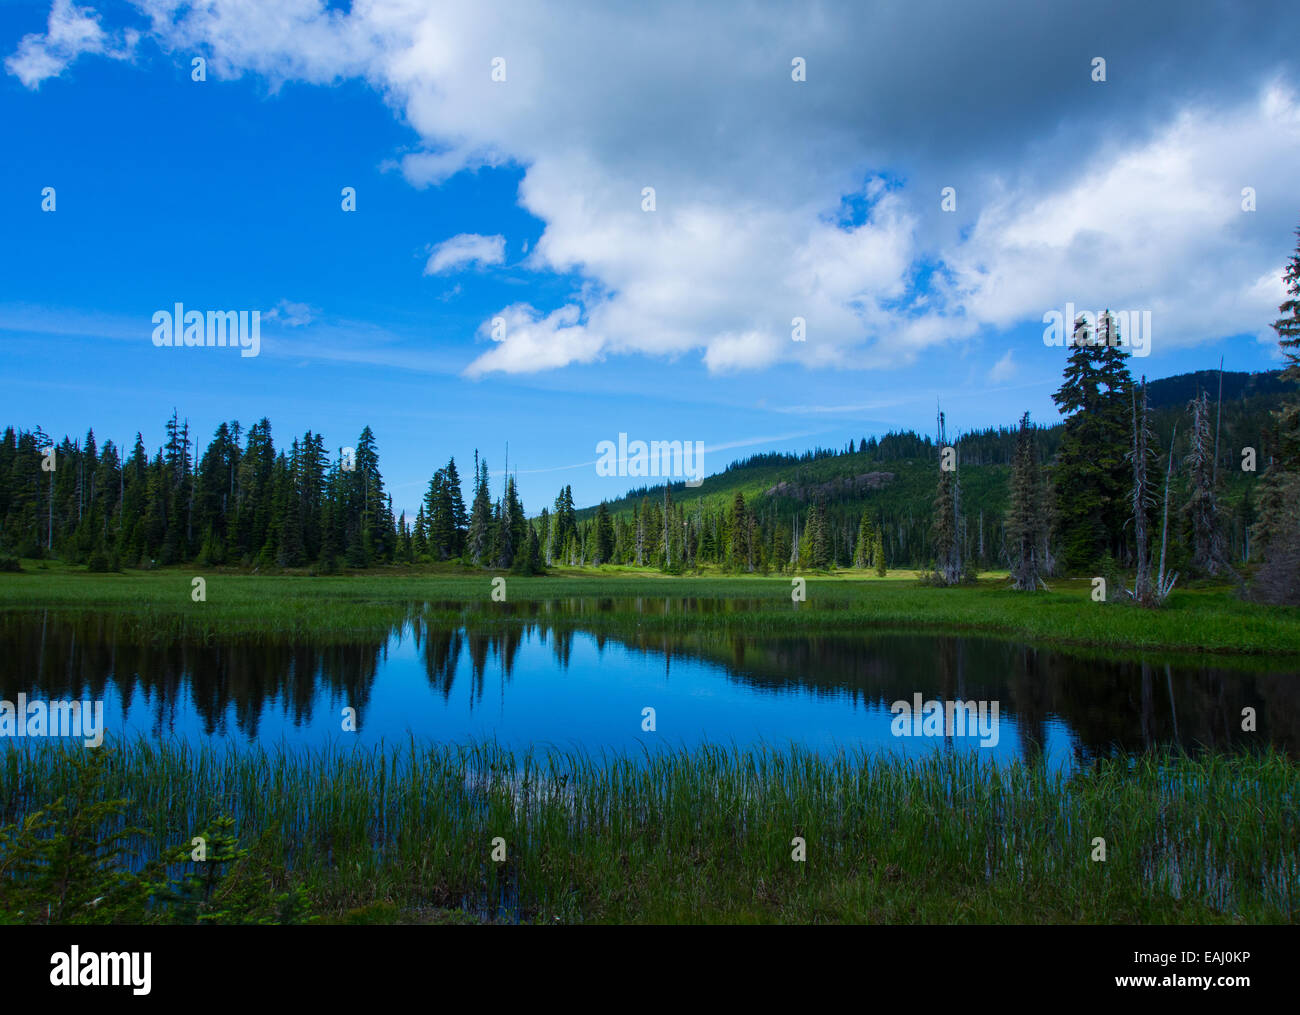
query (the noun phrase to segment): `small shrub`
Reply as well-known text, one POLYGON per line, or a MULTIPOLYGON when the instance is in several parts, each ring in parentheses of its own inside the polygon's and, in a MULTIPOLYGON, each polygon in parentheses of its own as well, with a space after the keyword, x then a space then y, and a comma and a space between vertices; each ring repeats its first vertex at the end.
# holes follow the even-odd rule
POLYGON ((94 751, 86 758, 69 756, 74 774, 72 791, 15 824, 0 827, 0 923, 63 924, 142 922, 149 893, 142 876, 128 873, 122 855, 131 836, 141 834, 139 829, 123 826, 127 800, 102 799, 106 751, 94 751))
POLYGON ((1098 563, 1096 577, 1101 577, 1105 580, 1107 600, 1112 602, 1124 600, 1124 577, 1109 548, 1103 555, 1098 563))
POLYGON ((72 752, 66 760, 73 770, 71 791, 16 823, 0 826, 0 924, 98 924, 187 923, 260 924, 301 922, 308 917, 309 904, 305 886, 277 892, 264 862, 270 839, 265 834, 255 850, 240 847, 232 818, 217 818, 203 831, 207 854, 204 862, 193 861, 191 845, 171 846, 161 857, 142 864, 134 863, 127 844, 147 833, 127 823, 131 800, 105 798, 107 748, 84 755, 72 752), (168 878, 168 866, 185 863, 189 868, 178 879, 168 878))
POLYGON ((275 891, 261 854, 269 844, 269 838, 255 850, 241 847, 231 818, 224 817, 215 820, 202 834, 205 844, 206 858, 201 862, 193 861, 191 846, 178 846, 168 858, 171 863, 188 862, 190 868, 179 881, 158 887, 157 899, 166 905, 166 921, 190 924, 273 924, 301 922, 308 912, 308 898, 303 885, 282 894, 275 891))

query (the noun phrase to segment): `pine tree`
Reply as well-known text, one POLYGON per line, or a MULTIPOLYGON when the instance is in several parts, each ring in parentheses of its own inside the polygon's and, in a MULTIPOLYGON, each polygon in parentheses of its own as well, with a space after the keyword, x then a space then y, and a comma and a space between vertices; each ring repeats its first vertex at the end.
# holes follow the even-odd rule
MULTIPOLYGON (((1281 315, 1272 326, 1278 335, 1279 346, 1288 365, 1282 376, 1284 380, 1300 382, 1300 240, 1284 271, 1283 280, 1289 297, 1278 307, 1281 315)), ((1296 235, 1300 239, 1300 229, 1296 229, 1296 235)))
POLYGON ((551 519, 546 556, 547 563, 555 562, 571 563, 568 553, 569 538, 573 531, 575 514, 572 499, 571 488, 567 487, 561 489, 554 503, 554 513, 551 519))
POLYGON ((124 519, 130 519, 130 528, 124 532, 123 558, 133 564, 145 555, 144 536, 144 517, 146 509, 148 481, 148 460, 141 433, 137 432, 132 454, 124 470, 123 504, 122 515, 124 519))
POLYGON ((1064 563, 1071 570, 1085 570, 1109 551, 1116 557, 1124 557, 1126 544, 1124 506, 1129 474, 1125 463, 1128 431, 1127 421, 1132 385, 1121 340, 1108 313, 1100 323, 1101 340, 1095 339, 1085 320, 1076 321, 1061 388, 1052 397, 1066 420, 1057 459, 1055 489, 1064 563))
POLYGON ((952 469, 944 468, 949 457, 944 413, 938 414, 938 444, 940 456, 939 481, 934 504, 931 534, 935 556, 934 581, 944 585, 954 585, 961 581, 964 575, 960 521, 960 490, 955 458, 956 448, 951 449, 952 469))
POLYGON ((259 553, 266 542, 273 520, 271 513, 275 456, 269 419, 263 418, 248 430, 246 448, 240 460, 239 493, 237 500, 236 549, 241 558, 249 559, 259 553))
POLYGON ((859 525, 853 561, 853 567, 861 569, 866 569, 872 565, 875 540, 875 530, 871 523, 869 512, 864 511, 859 525))
POLYGON ((810 506, 803 539, 804 545, 800 556, 806 557, 808 567, 814 570, 825 570, 831 565, 831 550, 826 520, 825 505, 819 500, 814 500, 810 506))
POLYGON ((598 565, 609 563, 613 557, 614 536, 611 518, 606 504, 603 500, 597 508, 596 516, 595 545, 593 563, 598 565))
POLYGON ((411 530, 406 520, 405 510, 403 511, 398 522, 399 554, 402 561, 408 564, 414 562, 414 550, 411 530))
MULTIPOLYGON (((1259 484, 1257 519, 1248 533, 1253 552, 1263 561, 1252 584, 1252 595, 1261 601, 1282 605, 1300 605, 1300 401, 1290 399, 1275 416, 1273 431, 1276 435, 1274 456, 1259 484)), ((1279 345, 1288 365, 1281 376, 1288 381, 1300 381, 1300 242, 1283 273, 1288 297, 1279 307, 1281 317, 1272 325, 1279 338, 1279 345)))
POLYGON ((496 538, 494 558, 498 567, 507 569, 511 567, 517 554, 526 551, 526 543, 528 524, 517 495, 514 477, 508 475, 502 500, 499 502, 496 517, 495 534, 496 538))
POLYGON ((395 550, 396 526, 391 510, 390 499, 385 495, 379 464, 377 445, 371 428, 367 425, 362 430, 356 446, 352 509, 359 512, 354 518, 353 539, 360 530, 360 553, 356 554, 350 546, 349 553, 360 558, 363 566, 376 562, 391 562, 395 550))
POLYGON ((1015 590, 1036 591, 1040 584, 1041 551, 1046 539, 1044 528, 1042 483, 1029 421, 1029 413, 1025 412, 1021 419, 1015 458, 1011 475, 1010 506, 1005 523, 1011 574, 1015 590))
POLYGON ((551 536, 552 520, 549 508, 544 506, 540 515, 538 527, 539 549, 539 558, 544 566, 551 563, 551 536))
POLYGON ((276 562, 281 567, 299 567, 306 561, 302 542, 301 515, 288 480, 288 472, 286 471, 285 495, 283 499, 278 544, 276 554, 276 562))
POLYGON ((733 499, 727 521, 729 534, 727 553, 727 565, 729 570, 748 569, 749 551, 749 529, 747 508, 742 494, 738 489, 733 499))
POLYGON ((449 489, 445 471, 439 469, 430 481, 423 504, 427 527, 426 537, 430 554, 436 560, 447 560, 453 555, 456 539, 451 493, 449 489))
POLYGON ((428 548, 426 534, 426 521, 422 501, 418 510, 412 533, 412 552, 416 559, 421 560, 425 559, 428 554, 428 548))
POLYGON ((467 536, 467 553, 470 560, 476 565, 482 565, 489 557, 492 547, 492 505, 490 497, 488 481, 488 469, 486 460, 480 460, 476 449, 475 454, 475 493, 472 505, 467 536))
POLYGON ((529 524, 523 546, 523 550, 517 554, 511 570, 515 573, 526 575, 538 575, 546 573, 541 558, 541 549, 540 542, 536 528, 529 524))
POLYGON ((446 495, 449 501, 452 526, 452 535, 451 556, 460 558, 464 551, 468 530, 468 515, 461 486, 461 481, 453 455, 445 469, 446 495))
POLYGON ((772 542, 771 559, 776 565, 779 572, 783 572, 789 568, 790 548, 790 538, 787 534, 783 525, 776 525, 772 533, 772 542))
POLYGON ((196 479, 196 525, 199 531, 205 534, 205 557, 213 564, 224 560, 229 533, 229 524, 234 508, 230 495, 234 471, 237 467, 239 451, 228 424, 223 422, 217 428, 209 445, 200 462, 196 479))
POLYGON ((323 436, 308 431, 302 440, 296 472, 301 520, 303 553, 307 560, 319 559, 323 537, 324 513, 326 494, 326 482, 329 464, 323 436))
POLYGON ((1128 352, 1114 316, 1107 309, 1100 324, 1100 380, 1105 392, 1098 410, 1101 441, 1094 450, 1095 462, 1108 482, 1108 489, 1114 495, 1107 501, 1102 515, 1112 555, 1122 557, 1127 543, 1128 514, 1122 499, 1128 477, 1127 450, 1130 398, 1133 382, 1128 366, 1128 352))
POLYGON ((513 528, 512 539, 516 554, 527 552, 528 533, 534 528, 528 520, 525 508, 518 494, 517 477, 511 475, 508 487, 508 496, 511 502, 511 515, 513 528))
POLYGON ((640 567, 645 565, 646 535, 646 522, 649 509, 648 498, 643 496, 641 502, 634 509, 634 519, 635 531, 634 544, 636 565, 640 567))
POLYGON ((339 524, 340 510, 336 493, 339 486, 336 466, 331 472, 329 480, 331 495, 324 504, 322 515, 322 535, 319 559, 320 570, 326 574, 334 574, 338 568, 338 559, 341 552, 341 538, 339 524))

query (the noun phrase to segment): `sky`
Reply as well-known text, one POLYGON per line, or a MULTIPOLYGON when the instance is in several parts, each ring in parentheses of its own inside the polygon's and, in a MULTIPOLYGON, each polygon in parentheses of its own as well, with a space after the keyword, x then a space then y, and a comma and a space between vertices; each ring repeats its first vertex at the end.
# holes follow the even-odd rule
POLYGON ((1150 343, 1131 369, 1154 378, 1200 369, 1263 370, 1279 365, 1273 329, 1300 218, 1300 6, 1286 2, 894 3, 432 3, 421 0, 142 0, 96 3, 0 0, 0 222, 0 423, 130 444, 137 430, 155 448, 174 409, 205 444, 220 421, 270 419, 278 446, 310 429, 338 449, 371 426, 395 509, 412 515, 431 474, 454 454, 465 478, 477 447, 499 482, 506 456, 531 514, 569 483, 579 506, 618 496, 641 479, 597 474, 599 441, 702 441, 706 474, 755 452, 829 446, 898 428, 932 432, 937 403, 957 431, 1013 424, 1024 411, 1050 424, 1066 350, 1044 344, 1045 315, 1067 309, 1150 311, 1150 343), (155 314, 179 304, 190 310, 260 312, 260 350, 155 346, 155 314))

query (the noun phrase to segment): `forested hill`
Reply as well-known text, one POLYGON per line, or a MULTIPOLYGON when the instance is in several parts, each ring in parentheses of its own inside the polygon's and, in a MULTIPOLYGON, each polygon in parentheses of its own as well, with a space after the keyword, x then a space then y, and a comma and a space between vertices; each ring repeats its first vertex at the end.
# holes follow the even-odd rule
MULTIPOLYGON (((188 423, 172 412, 165 445, 150 453, 138 433, 129 451, 88 431, 82 441, 9 426, 0 436, 0 567, 18 566, 18 558, 51 556, 97 569, 179 563, 313 569, 459 560, 471 565, 533 573, 550 564, 635 564, 673 571, 706 565, 756 571, 795 566, 925 567, 932 563, 939 452, 933 437, 909 432, 872 436, 844 434, 844 445, 796 454, 763 453, 738 461, 692 490, 680 482, 629 491, 615 502, 576 511, 567 486, 549 508, 527 512, 510 477, 494 500, 486 461, 474 453, 468 506, 455 457, 435 473, 414 517, 396 516, 381 474, 377 441, 367 426, 352 446, 331 457, 320 434, 308 432, 277 448, 267 418, 246 429, 236 421, 222 422, 202 451, 188 423)), ((1059 530, 1088 534, 1103 515, 1118 558, 1127 552, 1123 507, 1133 478, 1125 460, 1132 434, 1127 381, 1117 394, 1072 412, 1070 432, 1061 424, 1030 429, 1038 460, 1066 492, 1035 513, 1049 527, 1058 525, 1053 513, 1073 512, 1059 530), (1105 490, 1084 500, 1076 494, 1099 468, 1104 461, 1105 490)), ((1262 472, 1278 446, 1273 414, 1291 394, 1276 374, 1224 374, 1221 424, 1212 403, 1202 415, 1201 434, 1218 432, 1217 507, 1226 549, 1238 560, 1245 547, 1256 473, 1242 471, 1242 449, 1250 447, 1262 472)), ((1005 566, 1009 475, 1018 437, 1012 426, 962 433, 959 420, 949 420, 947 440, 956 446, 960 495, 952 546, 980 571, 1005 566)), ((1189 402, 1200 387, 1218 396, 1217 370, 1153 381, 1148 389, 1152 457, 1166 464, 1173 430, 1174 554, 1190 543, 1187 537, 1189 402)), ((1104 379, 1092 363, 1070 367, 1104 379)), ((1163 495, 1164 470, 1149 492, 1163 495)))
MULTIPOLYGON (((848 436, 840 448, 819 448, 800 454, 764 452, 735 462, 693 489, 675 480, 667 495, 687 515, 727 512, 739 493, 765 529, 792 529, 814 501, 824 506, 834 559, 842 565, 850 564, 861 516, 867 512, 884 535, 888 560, 895 566, 922 565, 928 554, 938 452, 934 437, 909 431, 880 437, 848 436)), ((1255 476, 1239 470, 1241 448, 1251 446, 1266 454, 1271 414, 1292 386, 1280 380, 1280 370, 1257 373, 1224 372, 1220 454, 1228 534, 1235 550, 1239 548, 1250 507, 1241 503, 1255 476)), ((1017 434, 1010 419, 1007 427, 949 434, 959 453, 962 505, 971 559, 993 566, 1001 554, 1002 526, 1008 503, 1008 480, 1017 434)), ((1177 460, 1186 453, 1187 403, 1202 389, 1217 398, 1220 372, 1210 369, 1147 382, 1153 429, 1164 447, 1178 426, 1177 460)), ((656 480, 605 504, 614 520, 631 521, 634 512, 662 505, 665 486, 656 480)), ((1063 423, 1033 429, 1039 461, 1050 465, 1060 444, 1063 423)), ((594 518, 596 505, 576 512, 579 523, 594 518)))
MULTIPOLYGON (((1148 400, 1152 409, 1184 406, 1202 390, 1208 392, 1212 400, 1217 398, 1220 375, 1218 370, 1205 370, 1148 381, 1148 400)), ((1274 403, 1279 396, 1293 391, 1293 386, 1282 380, 1280 369, 1256 373, 1223 371, 1222 376, 1222 396, 1225 403, 1258 397, 1268 399, 1274 403)))

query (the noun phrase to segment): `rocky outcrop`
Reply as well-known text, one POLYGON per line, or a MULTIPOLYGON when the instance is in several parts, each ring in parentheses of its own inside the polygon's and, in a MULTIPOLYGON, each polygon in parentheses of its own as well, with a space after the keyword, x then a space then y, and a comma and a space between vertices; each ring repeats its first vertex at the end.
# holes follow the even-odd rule
POLYGON ((840 477, 825 483, 818 484, 800 485, 782 481, 765 491, 765 497, 786 497, 801 501, 807 501, 813 498, 825 498, 864 493, 862 492, 881 489, 895 479, 895 474, 890 472, 870 472, 853 476, 840 477))

